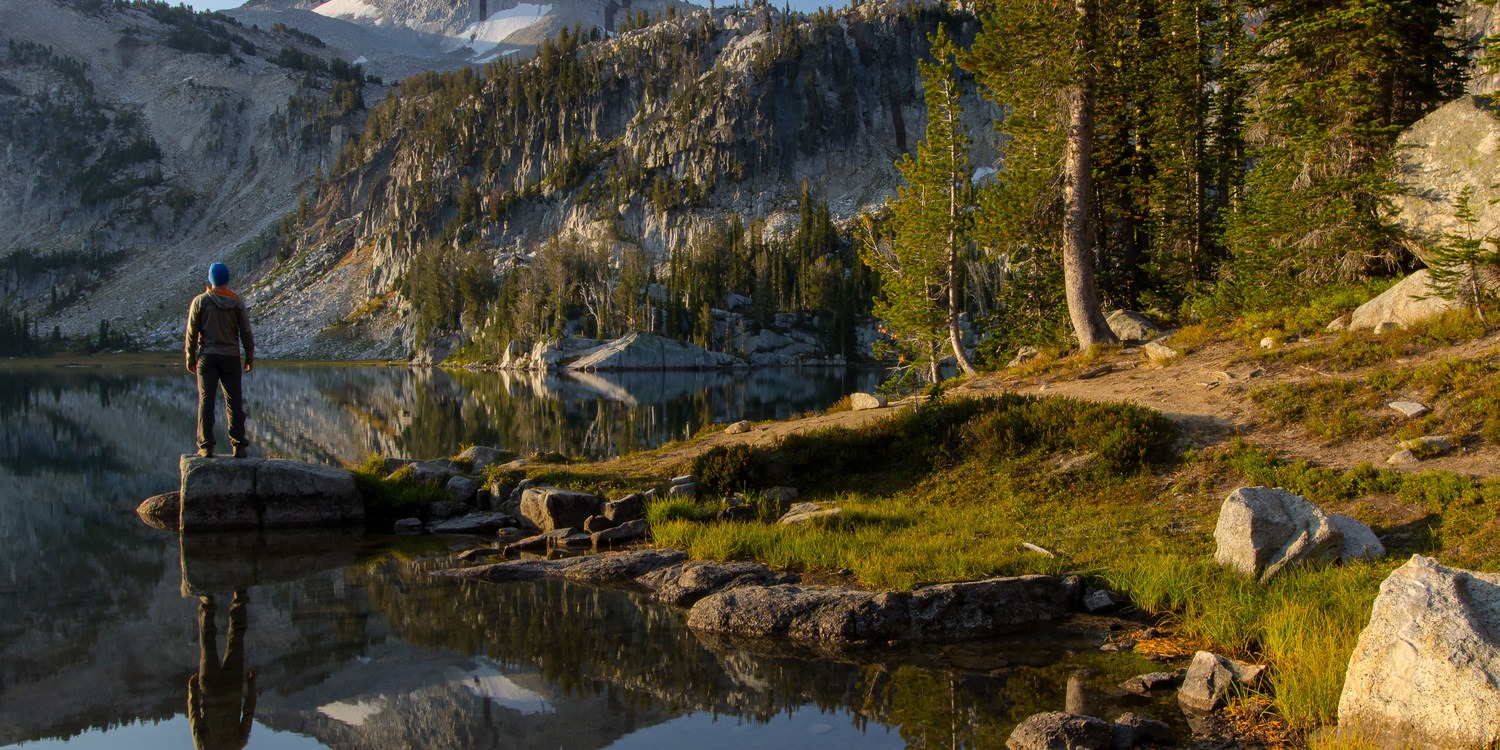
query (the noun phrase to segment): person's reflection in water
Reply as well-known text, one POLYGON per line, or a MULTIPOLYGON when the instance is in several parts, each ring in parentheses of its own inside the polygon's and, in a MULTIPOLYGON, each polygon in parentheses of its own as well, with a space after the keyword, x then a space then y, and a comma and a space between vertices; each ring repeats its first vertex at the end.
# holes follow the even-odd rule
POLYGON ((223 658, 219 657, 215 619, 216 605, 212 596, 201 596, 198 617, 200 651, 199 672, 188 681, 188 714, 195 748, 199 750, 242 750, 248 742, 254 715, 256 696, 255 674, 244 669, 244 640, 247 627, 246 614, 247 597, 244 591, 236 591, 233 596, 229 612, 228 641, 223 658))

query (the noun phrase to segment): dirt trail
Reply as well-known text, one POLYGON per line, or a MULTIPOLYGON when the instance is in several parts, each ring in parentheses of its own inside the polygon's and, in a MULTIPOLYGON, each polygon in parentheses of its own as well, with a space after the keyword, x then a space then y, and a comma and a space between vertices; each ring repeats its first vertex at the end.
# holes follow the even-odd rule
MULTIPOLYGON (((1396 450, 1394 438, 1386 437, 1329 443, 1303 430, 1273 424, 1249 398, 1249 391, 1276 382, 1300 382, 1328 378, 1357 378, 1364 370, 1332 374, 1301 366, 1254 362, 1249 346, 1234 342, 1214 342, 1162 367, 1152 363, 1138 350, 1124 349, 1084 364, 1061 363, 1053 371, 1023 376, 1007 371, 983 374, 950 391, 955 395, 981 395, 1005 392, 1066 396, 1097 401, 1132 403, 1155 409, 1179 424, 1196 446, 1213 446, 1238 437, 1287 458, 1300 458, 1328 468, 1348 469, 1363 463, 1386 469, 1385 461, 1396 450)), ((857 427, 885 417, 914 403, 908 400, 880 409, 819 414, 795 420, 758 424, 749 433, 731 434, 716 432, 651 453, 625 457, 620 462, 644 471, 647 465, 680 467, 704 451, 726 444, 771 445, 787 435, 831 427, 857 427)), ((1469 476, 1486 477, 1500 475, 1500 446, 1481 445, 1402 470, 1442 469, 1469 476)), ((1500 353, 1500 333, 1460 346, 1438 349, 1397 362, 1404 366, 1453 357, 1474 357, 1500 353)))

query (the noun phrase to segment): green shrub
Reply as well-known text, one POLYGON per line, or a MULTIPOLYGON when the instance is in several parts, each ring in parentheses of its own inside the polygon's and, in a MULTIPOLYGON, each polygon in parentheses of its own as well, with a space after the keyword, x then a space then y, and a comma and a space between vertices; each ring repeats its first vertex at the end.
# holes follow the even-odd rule
POLYGON ((752 482, 754 472, 752 467, 754 452, 750 447, 742 445, 718 446, 699 455, 693 460, 691 473, 701 485, 716 493, 726 493, 743 489, 752 482))

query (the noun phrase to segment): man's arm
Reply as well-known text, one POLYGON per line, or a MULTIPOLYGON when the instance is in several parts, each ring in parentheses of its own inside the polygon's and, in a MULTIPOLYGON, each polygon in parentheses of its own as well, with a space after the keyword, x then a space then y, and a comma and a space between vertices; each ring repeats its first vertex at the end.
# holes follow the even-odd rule
POLYGON ((190 306, 185 333, 184 348, 186 369, 190 372, 196 372, 196 364, 201 326, 200 313, 201 297, 195 297, 190 306))
POLYGON ((245 352, 244 369, 248 373, 253 367, 255 346, 253 333, 250 323, 248 309, 241 300, 239 322, 239 334, 245 352))

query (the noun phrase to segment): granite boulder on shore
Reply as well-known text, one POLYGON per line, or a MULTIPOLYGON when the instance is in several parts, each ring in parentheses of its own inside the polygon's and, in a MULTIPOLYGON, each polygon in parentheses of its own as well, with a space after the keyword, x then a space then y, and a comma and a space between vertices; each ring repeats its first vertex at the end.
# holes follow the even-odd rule
POLYGON ((364 504, 351 472, 342 469, 282 459, 237 458, 207 458, 185 455, 180 460, 181 485, 178 495, 180 532, 217 531, 362 524, 365 518, 364 504))

